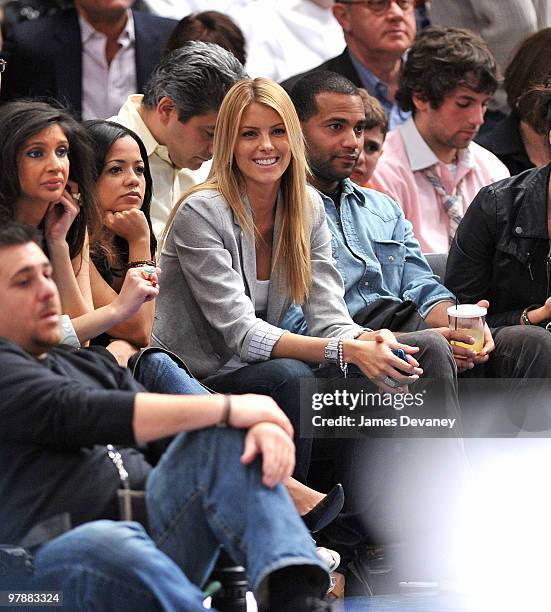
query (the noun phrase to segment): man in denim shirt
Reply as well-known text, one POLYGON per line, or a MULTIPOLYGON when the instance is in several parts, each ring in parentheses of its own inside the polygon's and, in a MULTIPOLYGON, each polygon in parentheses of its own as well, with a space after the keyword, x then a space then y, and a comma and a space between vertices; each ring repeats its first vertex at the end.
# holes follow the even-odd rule
MULTIPOLYGON (((346 303, 353 318, 361 324, 405 332, 436 327, 449 339, 446 308, 455 303, 454 295, 439 282, 421 252, 419 244, 399 205, 385 194, 355 185, 348 178, 361 151, 366 119, 364 106, 356 87, 344 77, 331 72, 317 72, 304 77, 296 84, 291 96, 299 114, 307 144, 313 184, 320 192, 324 201, 328 224, 332 233, 333 256, 344 281, 346 303)), ((488 334, 487 341, 482 354, 475 356, 469 351, 454 347, 456 358, 461 358, 461 369, 471 369, 475 363, 486 361, 494 344, 488 334)), ((285 319, 285 327, 299 333, 308 333, 300 307, 293 307, 285 319)))
MULTIPOLYGON (((448 340, 455 339, 458 332, 448 330, 447 309, 456 298, 439 282, 421 253, 419 245, 398 204, 382 193, 353 185, 348 179, 363 145, 363 134, 366 124, 366 113, 358 89, 344 77, 331 72, 318 72, 303 77, 295 86, 291 95, 300 119, 307 145, 313 185, 320 191, 324 202, 328 223, 332 233, 333 254, 344 281, 345 299, 350 313, 357 323, 375 328, 388 327, 393 331, 406 332, 432 328, 448 340)), ((483 350, 476 352, 453 345, 452 349, 459 372, 473 370, 470 374, 475 377, 518 379, 532 378, 551 379, 551 362, 546 345, 524 326, 502 327, 493 330, 494 338, 486 325, 483 350)), ((301 312, 297 307, 290 310, 284 322, 285 327, 299 333, 308 333, 301 312)), ((487 307, 488 303, 484 301, 478 303, 487 307)))

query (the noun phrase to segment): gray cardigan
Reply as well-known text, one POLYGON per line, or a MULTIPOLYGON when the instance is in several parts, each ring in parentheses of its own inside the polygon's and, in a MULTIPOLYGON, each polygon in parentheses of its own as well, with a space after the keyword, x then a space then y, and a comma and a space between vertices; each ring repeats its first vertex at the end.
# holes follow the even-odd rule
MULTIPOLYGON (((202 378, 215 374, 234 354, 247 363, 269 359, 274 345, 285 330, 277 328, 292 302, 286 289, 285 274, 279 266, 275 268, 270 278, 266 321, 255 315, 256 254, 254 236, 241 230, 231 210, 219 192, 204 190, 191 195, 179 209, 161 254, 160 263, 162 274, 160 278, 161 290, 157 301, 152 343, 181 355, 195 376, 202 378)), ((326 222, 324 207, 316 190, 308 188, 313 205, 310 217, 310 237, 312 268, 312 283, 309 296, 303 307, 311 336, 356 336, 362 330, 350 318, 344 300, 343 282, 332 261, 331 235, 326 222)), ((273 243, 277 244, 281 223, 280 207, 277 206, 273 243)), ((250 207, 248 211, 252 222, 250 207)))

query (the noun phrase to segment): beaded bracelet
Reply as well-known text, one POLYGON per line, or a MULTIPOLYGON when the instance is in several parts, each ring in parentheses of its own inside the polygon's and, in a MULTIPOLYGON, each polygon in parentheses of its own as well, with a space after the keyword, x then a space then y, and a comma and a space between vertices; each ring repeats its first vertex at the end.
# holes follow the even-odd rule
POLYGON ((151 259, 149 260, 140 260, 130 261, 126 264, 126 268, 127 270, 148 265, 151 266, 156 267, 156 263, 155 259, 151 259))
POLYGON ((338 364, 343 374, 343 377, 346 378, 347 376, 348 367, 348 363, 344 361, 343 354, 343 345, 344 341, 343 338, 339 338, 338 345, 338 364))

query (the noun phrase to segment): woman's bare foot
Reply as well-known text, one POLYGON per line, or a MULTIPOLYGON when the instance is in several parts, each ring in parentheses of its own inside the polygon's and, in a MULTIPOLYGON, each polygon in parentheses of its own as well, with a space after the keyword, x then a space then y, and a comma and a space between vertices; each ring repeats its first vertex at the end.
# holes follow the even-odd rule
POLYGON ((307 486, 293 478, 290 478, 286 484, 289 493, 300 516, 304 516, 326 497, 326 495, 307 486))

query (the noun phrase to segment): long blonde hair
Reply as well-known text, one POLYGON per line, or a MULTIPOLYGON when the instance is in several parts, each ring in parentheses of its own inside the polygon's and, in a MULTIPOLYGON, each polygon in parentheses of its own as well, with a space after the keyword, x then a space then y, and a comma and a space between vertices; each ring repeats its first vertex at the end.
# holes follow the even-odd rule
POLYGON ((280 203, 283 207, 281 231, 272 261, 272 269, 281 260, 291 297, 295 303, 301 304, 308 294, 311 283, 310 239, 308 217, 311 205, 306 186, 308 168, 302 131, 293 103, 283 88, 271 80, 260 78, 241 80, 230 89, 222 103, 216 124, 213 146, 213 161, 211 171, 205 183, 196 186, 181 198, 170 213, 162 238, 164 242, 179 208, 189 195, 200 190, 211 189, 219 191, 227 202, 243 231, 255 233, 255 227, 250 221, 243 199, 245 190, 243 181, 234 159, 234 151, 244 110, 253 102, 264 104, 277 112, 284 123, 291 151, 291 162, 282 177, 280 189, 280 203))

